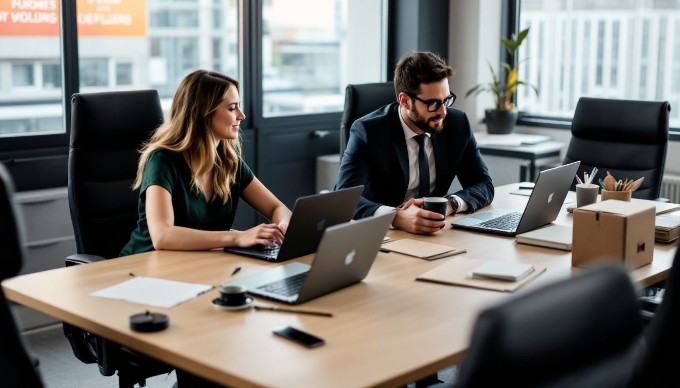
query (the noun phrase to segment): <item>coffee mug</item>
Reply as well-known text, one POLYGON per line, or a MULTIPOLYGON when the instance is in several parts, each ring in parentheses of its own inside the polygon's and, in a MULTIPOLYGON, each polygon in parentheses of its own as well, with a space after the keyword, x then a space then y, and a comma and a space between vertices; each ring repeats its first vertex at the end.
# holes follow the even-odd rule
POLYGON ((227 306, 239 306, 245 304, 247 300, 247 295, 245 286, 235 285, 225 285, 220 287, 220 300, 222 305, 227 306))
POLYGON ((438 213, 446 217, 447 213, 447 209, 448 201, 446 198, 440 197, 425 197, 423 204, 423 209, 438 213))

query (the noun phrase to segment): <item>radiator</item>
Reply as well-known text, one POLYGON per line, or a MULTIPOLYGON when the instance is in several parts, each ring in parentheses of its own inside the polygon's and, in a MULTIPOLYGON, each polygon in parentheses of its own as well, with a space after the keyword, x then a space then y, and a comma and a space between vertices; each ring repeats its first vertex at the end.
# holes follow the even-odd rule
POLYGON ((680 203, 680 176, 668 174, 663 175, 661 188, 660 197, 664 198, 668 198, 672 203, 680 203))

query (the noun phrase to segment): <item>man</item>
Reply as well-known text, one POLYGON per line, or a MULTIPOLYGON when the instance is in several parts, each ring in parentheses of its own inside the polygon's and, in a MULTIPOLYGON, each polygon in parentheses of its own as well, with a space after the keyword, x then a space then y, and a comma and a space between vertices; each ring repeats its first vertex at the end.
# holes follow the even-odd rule
POLYGON ((424 196, 446 196, 449 201, 447 214, 476 211, 492 202, 494 193, 492 181, 477 145, 465 113, 450 107, 457 97, 450 91, 448 81, 454 72, 441 57, 429 52, 414 52, 400 59, 393 74, 397 101, 381 108, 355 121, 351 127, 349 140, 340 165, 337 189, 364 184, 364 190, 353 217, 357 219, 397 209, 393 226, 411 233, 423 234, 436 232, 445 226, 445 218, 440 214, 422 209, 424 196), (464 189, 455 193, 447 193, 456 175, 464 189))

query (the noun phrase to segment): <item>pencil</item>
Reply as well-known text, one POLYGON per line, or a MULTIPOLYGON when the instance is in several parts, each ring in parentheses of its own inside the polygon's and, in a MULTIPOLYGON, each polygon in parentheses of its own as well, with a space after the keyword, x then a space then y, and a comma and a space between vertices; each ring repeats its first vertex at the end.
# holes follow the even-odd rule
POLYGON ((284 308, 277 307, 271 306, 261 306, 255 305, 254 308, 259 311, 260 310, 274 311, 279 312, 294 313, 312 315, 329 317, 333 317, 332 313, 316 311, 307 310, 303 310, 284 308))

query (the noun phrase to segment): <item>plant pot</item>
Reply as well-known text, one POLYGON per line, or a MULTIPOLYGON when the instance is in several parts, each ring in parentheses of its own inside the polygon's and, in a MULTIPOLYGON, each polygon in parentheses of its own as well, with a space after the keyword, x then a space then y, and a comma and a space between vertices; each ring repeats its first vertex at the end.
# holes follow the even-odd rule
POLYGON ((509 134, 513 132, 518 116, 518 109, 507 110, 485 109, 485 122, 487 126, 487 130, 489 134, 509 134))

